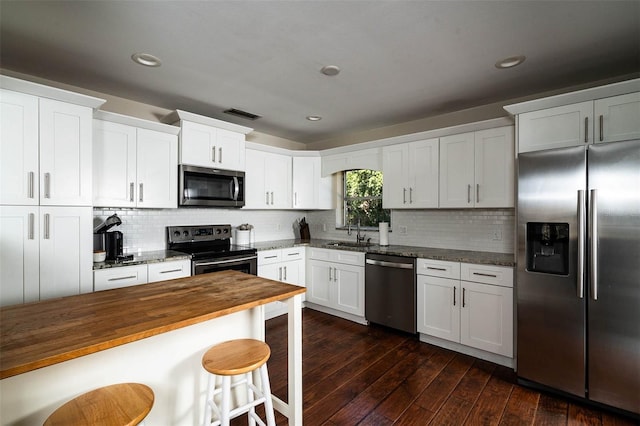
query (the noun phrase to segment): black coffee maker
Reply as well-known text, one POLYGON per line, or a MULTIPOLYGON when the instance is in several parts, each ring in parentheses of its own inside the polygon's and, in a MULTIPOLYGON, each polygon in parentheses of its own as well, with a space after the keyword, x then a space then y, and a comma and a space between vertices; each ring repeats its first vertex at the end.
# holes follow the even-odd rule
POLYGON ((99 250, 104 250, 106 253, 106 260, 117 260, 117 258, 123 255, 123 233, 119 231, 115 231, 107 232, 111 227, 118 226, 122 223, 120 218, 115 214, 110 216, 101 224, 94 228, 94 251, 99 250))

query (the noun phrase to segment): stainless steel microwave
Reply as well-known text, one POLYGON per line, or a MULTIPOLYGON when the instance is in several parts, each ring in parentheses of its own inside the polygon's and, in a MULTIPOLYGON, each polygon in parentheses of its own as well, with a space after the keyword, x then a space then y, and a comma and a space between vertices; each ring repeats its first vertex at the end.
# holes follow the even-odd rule
POLYGON ((245 203, 245 190, 244 185, 245 177, 245 173, 240 171, 233 171, 185 165, 179 165, 179 206, 224 207, 243 207, 245 203))

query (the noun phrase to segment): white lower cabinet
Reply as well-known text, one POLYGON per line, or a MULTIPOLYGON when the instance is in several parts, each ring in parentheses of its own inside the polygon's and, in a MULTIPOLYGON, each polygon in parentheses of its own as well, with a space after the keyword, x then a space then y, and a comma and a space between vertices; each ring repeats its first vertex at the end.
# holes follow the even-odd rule
MULTIPOLYGON (((305 246, 296 247, 281 249, 267 250, 258 252, 258 276, 269 279, 300 286, 305 286, 305 246)), ((282 302, 274 302, 265 306, 265 317, 268 319, 287 313, 287 305, 282 302)))
POLYGON ((0 206, 0 305, 4 306, 84 293, 92 291, 91 269, 92 265, 92 207, 24 206, 0 206))
POLYGON ((328 308, 330 313, 340 315, 340 313, 348 314, 345 318, 363 322, 364 318, 364 253, 344 251, 330 249, 310 248, 309 259, 307 270, 307 301, 321 307, 328 308))
POLYGON ((131 286, 172 279, 187 277, 191 275, 191 261, 188 259, 181 260, 117 267, 94 270, 94 291, 98 291, 131 286))
POLYGON ((417 313, 418 317, 417 329, 419 333, 463 345, 509 358, 513 358, 513 268, 505 267, 418 259, 417 291, 418 297, 417 313))

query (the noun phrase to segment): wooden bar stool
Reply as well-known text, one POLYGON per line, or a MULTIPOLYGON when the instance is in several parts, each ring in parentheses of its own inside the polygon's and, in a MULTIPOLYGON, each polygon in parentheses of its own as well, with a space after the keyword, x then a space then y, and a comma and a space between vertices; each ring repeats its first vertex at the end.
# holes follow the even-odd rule
POLYGON ((239 339, 224 342, 211 347, 203 356, 202 361, 203 368, 209 373, 207 393, 203 426, 228 426, 230 420, 242 414, 248 413, 249 426, 255 426, 256 422, 262 426, 266 426, 263 421, 256 413, 255 406, 264 403, 267 421, 266 425, 271 426, 275 426, 275 418, 266 363, 270 356, 270 347, 262 341, 251 339, 239 339), (247 402, 231 409, 231 388, 246 384, 247 402), (253 373, 256 369, 260 369, 261 390, 253 384, 253 373), (216 387, 216 376, 222 376, 222 387, 216 387), (244 378, 231 383, 231 376, 244 375, 244 378), (221 393, 220 407, 214 400, 215 396, 221 393), (212 419, 213 412, 217 415, 217 420, 212 419))
POLYGON ((136 383, 122 383, 99 388, 81 395, 67 402, 52 413, 44 423, 44 426, 70 425, 79 426, 93 426, 98 425, 121 426, 137 425, 141 423, 150 411, 154 402, 154 393, 148 386, 136 383))

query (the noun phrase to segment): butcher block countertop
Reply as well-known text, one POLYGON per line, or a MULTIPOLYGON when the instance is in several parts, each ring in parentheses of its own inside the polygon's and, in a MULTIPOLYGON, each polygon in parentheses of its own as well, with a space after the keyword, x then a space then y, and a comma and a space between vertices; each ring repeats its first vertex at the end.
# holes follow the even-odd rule
POLYGON ((223 271, 179 279, 97 292, 0 308, 0 380, 9 377, 142 339, 272 302, 286 299, 305 292, 305 288, 274 281, 235 271, 223 271))

